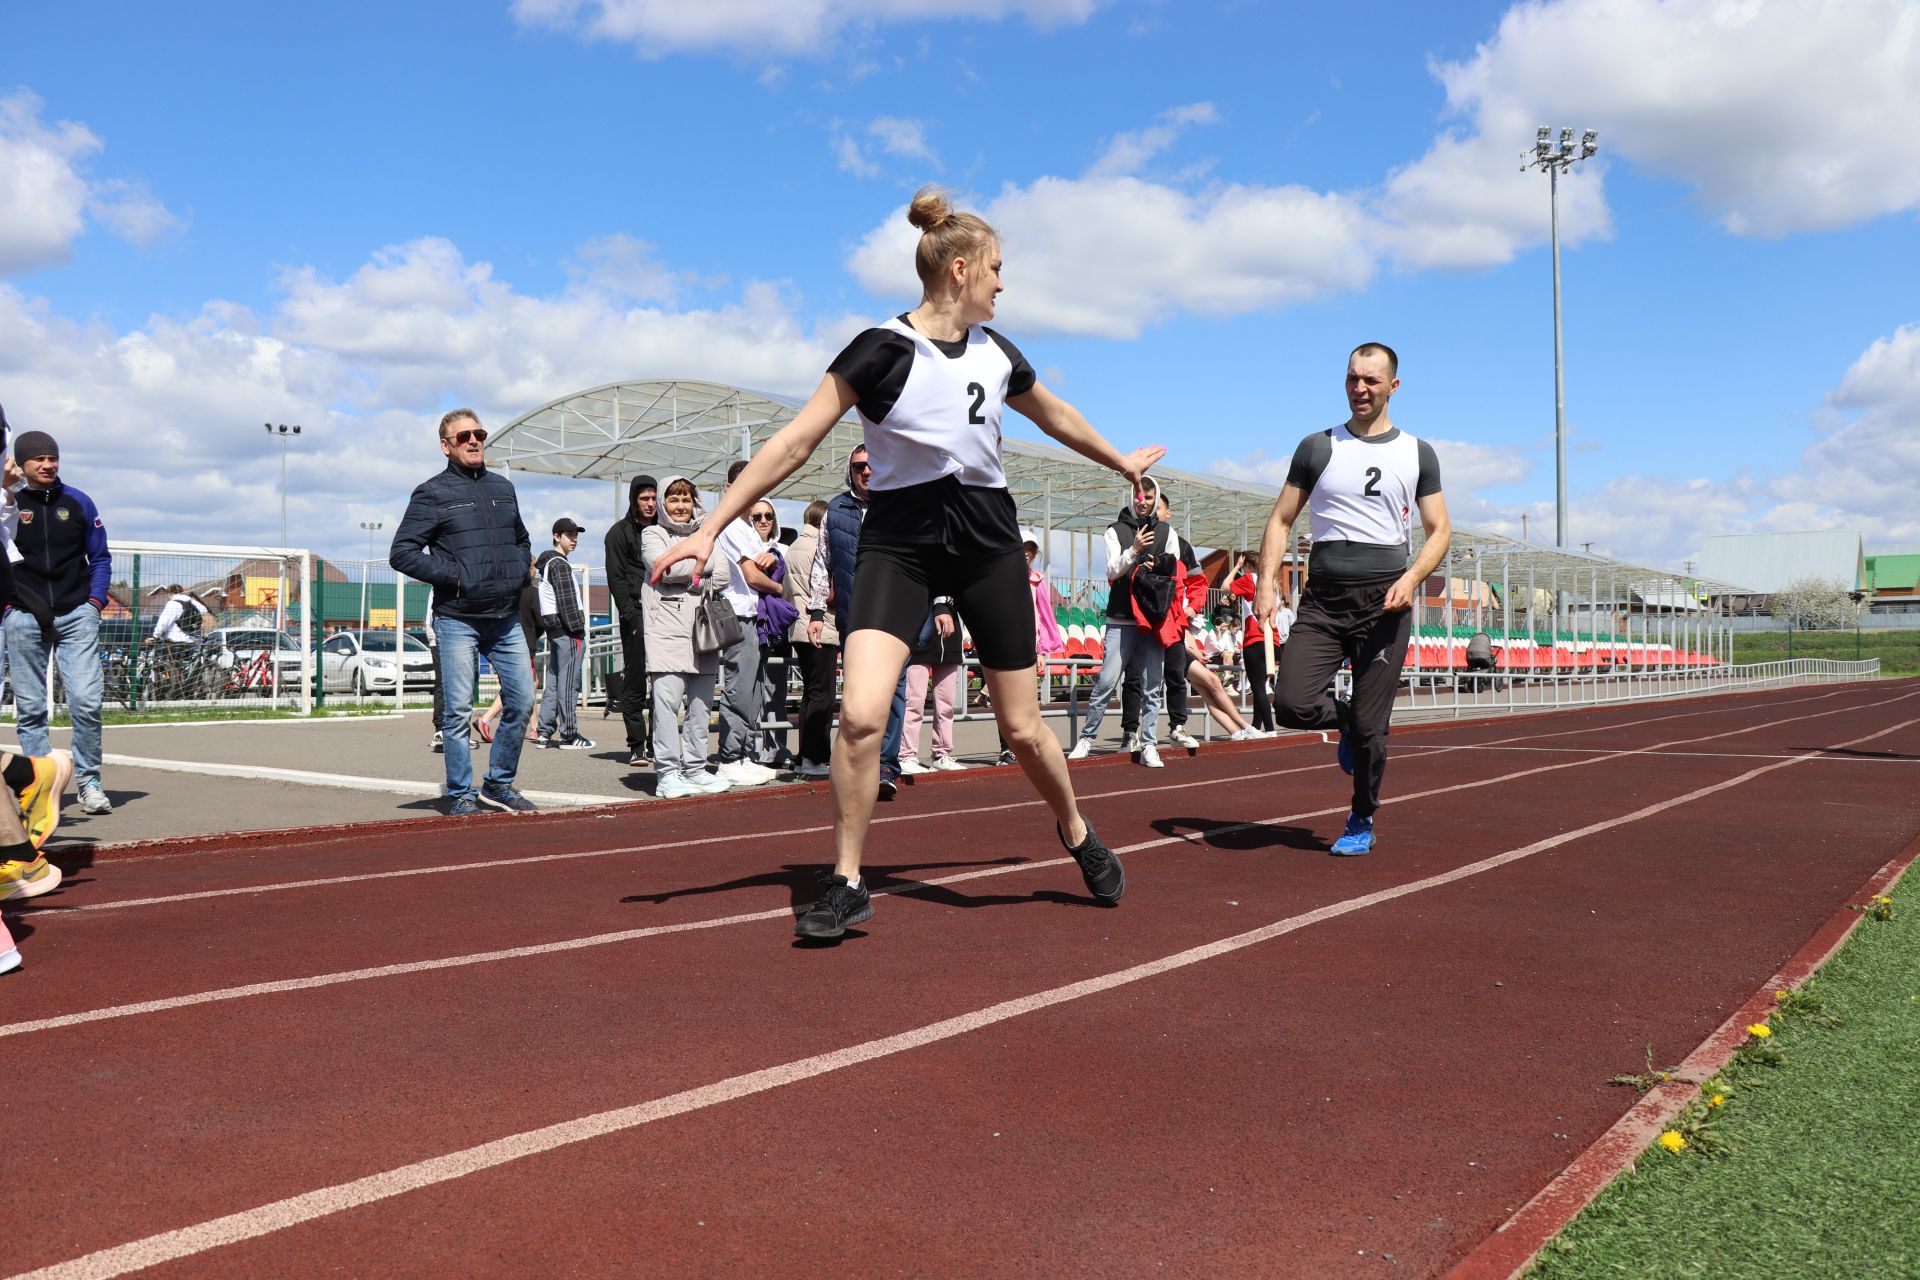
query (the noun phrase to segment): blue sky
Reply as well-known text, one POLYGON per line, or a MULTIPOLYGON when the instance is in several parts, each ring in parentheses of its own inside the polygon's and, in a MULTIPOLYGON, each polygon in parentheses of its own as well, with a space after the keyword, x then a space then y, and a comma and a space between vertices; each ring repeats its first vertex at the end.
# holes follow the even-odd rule
MULTIPOLYGON (((1602 155, 1561 183, 1574 542, 1676 568, 1717 531, 1851 527, 1875 543, 1920 541, 1920 318, 1914 314, 1920 155, 1920 11, 1907 2, 1604 0, 1371 7, 1363 20, 1322 6, 1096 0, 529 0, 502 4, 74 6, 19 1, 0 7, 0 396, 17 428, 49 428, 118 537, 230 542, 278 540, 278 457, 257 423, 301 420, 312 435, 293 456, 293 540, 357 557, 360 519, 396 520, 408 487, 437 464, 430 423, 451 403, 474 403, 494 424, 567 391, 619 378, 697 376, 803 394, 852 331, 914 303, 902 203, 922 181, 951 185, 1001 228, 1007 271, 1000 325, 1062 393, 1123 447, 1159 440, 1185 468, 1272 479, 1299 435, 1342 418, 1341 363, 1355 341, 1387 340, 1403 357, 1395 421, 1438 442, 1456 520, 1550 538, 1553 416, 1546 179, 1517 170, 1536 123, 1598 128, 1602 155)), ((526 491, 534 518, 604 519, 605 495, 535 482, 526 491)))

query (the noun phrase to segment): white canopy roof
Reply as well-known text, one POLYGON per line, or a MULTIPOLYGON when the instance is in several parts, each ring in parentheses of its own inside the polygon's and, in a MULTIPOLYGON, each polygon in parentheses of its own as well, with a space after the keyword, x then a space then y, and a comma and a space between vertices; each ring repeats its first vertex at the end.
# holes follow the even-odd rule
MULTIPOLYGON (((613 382, 552 400, 515 418, 488 441, 489 464, 509 470, 624 484, 634 474, 685 474, 705 491, 718 490, 732 461, 747 457, 798 412, 801 400, 708 381, 658 379, 613 382)), ((1119 476, 1056 444, 1008 438, 1003 441, 1004 466, 1022 523, 1068 533, 1100 533, 1112 522, 1126 494, 1119 476)), ((1668 591, 1691 598, 1691 582, 1671 573, 1535 545, 1455 525, 1451 574, 1495 582, 1510 573, 1516 583, 1546 589, 1555 578, 1570 586, 1577 572, 1585 594, 1595 571, 1617 590, 1668 591)), ((1256 547, 1278 494, 1277 486, 1160 466, 1153 471, 1174 507, 1176 524, 1191 542, 1203 549, 1256 547)), ((850 414, 836 425, 819 450, 773 496, 800 502, 826 496, 844 489, 846 459, 863 434, 858 417, 850 414)), ((1294 531, 1296 540, 1305 534, 1304 515, 1294 531)), ((1176 437, 1168 442, 1177 455, 1183 442, 1176 437)), ((1416 550, 1424 536, 1415 524, 1416 550)))

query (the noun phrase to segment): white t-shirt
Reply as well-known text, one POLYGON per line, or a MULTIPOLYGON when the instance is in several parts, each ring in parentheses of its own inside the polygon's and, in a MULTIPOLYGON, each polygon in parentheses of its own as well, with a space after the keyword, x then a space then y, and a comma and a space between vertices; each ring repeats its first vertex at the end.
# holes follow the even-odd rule
POLYGON ((729 570, 729 578, 725 593, 737 616, 749 620, 757 614, 758 595, 749 584, 740 566, 741 559, 756 559, 766 548, 765 540, 755 533, 746 518, 736 518, 723 529, 716 540, 716 550, 725 561, 729 570))

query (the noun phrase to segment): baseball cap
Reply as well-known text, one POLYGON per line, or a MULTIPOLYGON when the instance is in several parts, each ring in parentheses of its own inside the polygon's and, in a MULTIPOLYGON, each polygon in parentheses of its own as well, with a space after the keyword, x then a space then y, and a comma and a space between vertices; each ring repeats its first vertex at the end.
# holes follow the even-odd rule
POLYGON ((585 532, 584 527, 578 524, 568 517, 562 517, 554 522, 552 529, 553 535, 572 534, 576 535, 585 532))

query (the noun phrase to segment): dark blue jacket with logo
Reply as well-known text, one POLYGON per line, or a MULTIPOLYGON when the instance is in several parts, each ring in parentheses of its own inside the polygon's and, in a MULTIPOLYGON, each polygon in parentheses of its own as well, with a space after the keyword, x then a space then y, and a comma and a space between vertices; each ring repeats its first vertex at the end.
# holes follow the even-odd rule
POLYGON ((15 544, 23 559, 13 567, 17 583, 45 598, 55 614, 64 614, 91 600, 98 607, 105 607, 113 570, 105 530, 94 502, 82 492, 58 481, 45 490, 24 486, 15 493, 19 511, 19 526, 15 544))
POLYGON ((503 476, 484 469, 468 469, 449 459, 447 468, 415 489, 390 547, 390 565, 399 572, 434 586, 432 605, 435 615, 475 620, 515 616, 521 592, 530 580, 530 539, 520 517, 514 485, 503 476))

